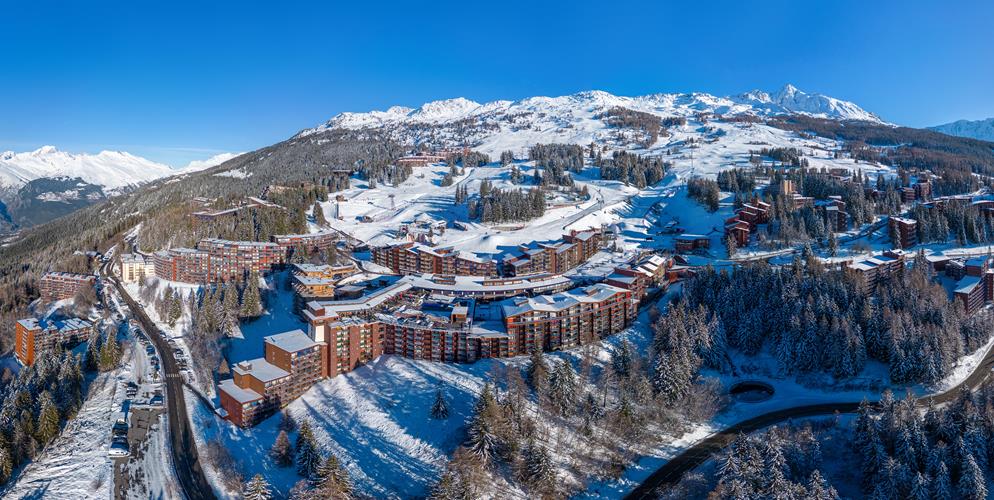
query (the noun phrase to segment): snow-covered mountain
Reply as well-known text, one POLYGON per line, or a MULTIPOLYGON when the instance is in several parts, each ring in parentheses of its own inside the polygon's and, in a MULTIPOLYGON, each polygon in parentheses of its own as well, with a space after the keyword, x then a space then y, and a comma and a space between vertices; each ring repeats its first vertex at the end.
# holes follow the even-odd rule
POLYGON ((633 97, 617 96, 601 91, 588 91, 562 97, 533 97, 515 101, 500 100, 482 104, 463 98, 429 102, 418 108, 395 106, 383 111, 360 113, 341 113, 320 126, 302 131, 299 137, 331 129, 356 129, 398 126, 450 124, 461 120, 475 119, 478 124, 503 122, 530 128, 543 127, 543 121, 552 126, 568 127, 617 106, 667 117, 672 116, 692 116, 701 112, 735 115, 749 114, 763 116, 792 113, 842 120, 861 120, 884 123, 879 117, 850 102, 815 93, 806 93, 789 84, 773 94, 757 90, 733 96, 721 97, 705 93, 664 93, 633 97), (543 120, 550 117, 556 120, 543 120))
POLYGON ((98 185, 110 190, 141 184, 160 177, 171 175, 175 173, 169 166, 151 161, 125 152, 111 151, 102 151, 96 154, 75 154, 61 151, 52 146, 45 146, 30 152, 16 153, 9 151, 0 153, 0 188, 17 188, 35 179, 63 177, 80 178, 88 183, 98 185))
POLYGON ((192 161, 187 165, 172 173, 188 173, 207 169, 220 164, 237 157, 245 153, 222 153, 213 156, 205 160, 196 160, 192 161))
POLYGON ((950 135, 965 137, 994 142, 994 118, 987 118, 989 119, 971 121, 969 120, 961 120, 933 127, 929 127, 930 129, 950 135))

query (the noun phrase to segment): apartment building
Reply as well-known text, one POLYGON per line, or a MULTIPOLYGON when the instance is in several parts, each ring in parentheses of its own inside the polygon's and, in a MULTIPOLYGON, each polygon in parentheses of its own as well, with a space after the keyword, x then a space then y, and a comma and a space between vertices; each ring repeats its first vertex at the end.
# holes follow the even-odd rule
POLYGON ((483 256, 447 248, 433 248, 414 242, 404 242, 386 246, 371 248, 371 255, 374 263, 387 268, 398 274, 428 273, 460 275, 485 276, 498 276, 497 263, 489 256, 483 256))
POLYGON ((564 235, 561 241, 549 244, 541 243, 534 246, 525 245, 519 246, 519 254, 503 258, 503 269, 506 276, 518 276, 543 273, 562 274, 578 266, 593 256, 600 248, 600 230, 574 231, 564 235))
POLYGON ((904 249, 912 247, 918 243, 917 232, 917 221, 913 219, 892 216, 889 220, 889 226, 892 240, 894 241, 895 246, 904 249))
POLYGON ((119 275, 124 282, 129 283, 137 283, 144 282, 145 278, 155 275, 155 270, 153 261, 140 254, 133 254, 129 253, 120 255, 120 271, 119 275))
POLYGON ((93 324, 85 320, 74 318, 50 322, 33 318, 19 319, 15 324, 15 354, 20 363, 26 366, 33 365, 38 356, 46 352, 50 352, 58 346, 71 345, 88 339, 94 330, 93 324))
POLYGON ((858 281, 858 288, 864 295, 874 292, 878 284, 902 270, 905 264, 906 253, 899 250, 894 251, 886 251, 881 254, 855 262, 850 262, 846 267, 847 272, 854 273, 858 281))
POLYGON ((39 288, 41 297, 47 301, 55 301, 73 298, 79 290, 87 286, 94 286, 96 283, 96 276, 87 274, 80 274, 61 272, 46 272, 39 280, 39 288))
POLYGON ((222 381, 219 385, 219 398, 227 419, 238 426, 247 427, 254 425, 273 414, 301 395, 317 381, 328 376, 325 357, 326 352, 321 343, 315 342, 301 330, 294 330, 264 338, 265 357, 236 363, 232 369, 233 378, 222 381))
POLYGON ((330 229, 313 233, 301 234, 279 235, 273 235, 270 240, 283 249, 286 254, 297 248, 305 248, 308 252, 323 251, 336 246, 339 239, 339 234, 335 231, 330 229))
POLYGON ((692 252, 698 249, 705 249, 710 248, 710 239, 708 236, 696 234, 681 234, 674 239, 675 249, 678 252, 692 252))
POLYGON ((537 349, 549 351, 562 349, 588 343, 622 330, 634 320, 635 308, 631 291, 603 283, 562 293, 531 298, 517 298, 504 305, 502 309, 506 330, 517 353, 527 353, 537 349))

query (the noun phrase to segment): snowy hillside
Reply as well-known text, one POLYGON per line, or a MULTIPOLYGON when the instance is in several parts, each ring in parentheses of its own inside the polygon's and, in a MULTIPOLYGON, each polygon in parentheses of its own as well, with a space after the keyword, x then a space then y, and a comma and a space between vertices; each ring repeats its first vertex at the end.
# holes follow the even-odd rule
POLYGON ((968 120, 960 120, 950 123, 929 128, 936 131, 950 135, 977 139, 981 140, 994 142, 994 118, 987 118, 989 119, 972 121, 968 120))
POLYGON ((632 97, 617 96, 601 91, 588 91, 562 97, 532 97, 517 101, 496 101, 482 104, 463 98, 458 98, 427 103, 416 109, 396 106, 387 110, 364 113, 342 113, 316 128, 304 130, 297 136, 304 136, 332 129, 352 129, 375 128, 408 129, 398 139, 416 143, 429 139, 425 126, 458 126, 468 140, 482 143, 473 147, 488 152, 487 147, 497 136, 511 133, 534 136, 535 141, 584 143, 601 138, 606 127, 598 115, 617 106, 662 117, 690 117, 703 112, 725 115, 742 115, 769 116, 788 113, 796 113, 825 118, 882 122, 880 118, 853 103, 818 94, 809 94, 789 85, 772 94, 757 90, 733 96, 720 97, 705 93, 660 94, 632 97))

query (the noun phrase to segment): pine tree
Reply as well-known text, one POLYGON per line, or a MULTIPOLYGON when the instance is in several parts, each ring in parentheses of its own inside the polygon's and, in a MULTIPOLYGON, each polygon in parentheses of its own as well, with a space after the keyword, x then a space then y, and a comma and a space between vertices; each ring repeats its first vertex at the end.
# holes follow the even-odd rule
POLYGON ((323 461, 316 472, 316 476, 314 480, 314 486, 316 491, 325 498, 346 499, 351 498, 352 486, 348 474, 341 465, 337 457, 332 453, 325 461, 323 461))
POLYGON ((256 474, 251 480, 246 483, 243 489, 242 498, 245 500, 270 500, 272 497, 272 492, 269 484, 261 474, 256 474))
POLYGON ((281 430, 278 435, 270 451, 270 455, 279 467, 287 467, 294 463, 294 455, 286 430, 281 430))
POLYGON ((565 360, 561 360, 553 370, 549 379, 549 393, 551 401, 559 411, 560 415, 567 416, 575 409, 579 395, 579 386, 576 373, 570 363, 565 360))
POLYGON ((442 389, 438 388, 435 394, 435 398, 430 412, 431 418, 438 420, 443 420, 448 418, 449 413, 448 404, 446 403, 442 389))
POLYGON ((908 500, 929 500, 930 498, 928 481, 924 475, 919 472, 916 475, 912 483, 908 497, 908 500))
POLYGON ((839 496, 834 487, 830 486, 817 469, 811 473, 808 484, 807 498, 810 500, 838 500, 839 496))
POLYGON ((100 333, 95 327, 88 340, 87 348, 84 360, 84 369, 89 372, 97 371, 100 366, 100 355, 101 351, 100 338, 100 333))
POLYGON ((116 332, 108 330, 106 338, 101 346, 99 366, 101 371, 107 371, 116 367, 120 358, 120 349, 116 337, 116 332))
POLYGON ((542 446, 535 443, 530 443, 525 450, 525 480, 534 490, 544 492, 555 490, 556 473, 550 456, 547 450, 542 446))
POLYGON ((321 461, 321 455, 319 451, 314 437, 309 422, 305 421, 301 426, 297 437, 295 449, 296 458, 297 472, 300 476, 310 479, 314 478, 321 461))
POLYGON ((935 500, 952 500, 952 489, 950 477, 948 469, 944 463, 940 462, 938 466, 938 471, 932 481, 932 498, 935 500))
POLYGON ((526 369, 526 378, 532 389, 540 396, 544 393, 548 385, 548 368, 546 364, 541 350, 537 348, 531 351, 529 363, 526 369))
POLYGON ((50 394, 46 391, 38 398, 41 402, 41 411, 38 418, 36 438, 43 446, 47 444, 58 435, 60 419, 59 418, 59 412, 54 403, 50 394))
POLYGON ((470 420, 467 431, 467 447, 470 452, 481 460, 485 465, 489 465, 496 453, 499 441, 495 427, 495 421, 497 405, 489 381, 484 386, 474 408, 474 414, 470 420))
POLYGON ((297 430, 297 423, 294 417, 288 410, 284 409, 281 413, 281 420, 279 425, 279 429, 288 433, 297 430))
POLYGON ((633 345, 627 339, 623 339, 612 354, 612 367, 616 374, 625 377, 629 374, 634 364, 635 350, 633 345))
POLYGON ((324 214, 323 209, 319 203, 315 202, 312 211, 315 222, 319 227, 324 227, 328 225, 328 222, 324 214))
POLYGON ((10 479, 13 469, 13 458, 9 450, 9 446, 5 441, 0 443, 0 485, 5 484, 10 479))
POLYGON ((960 478, 957 487, 959 498, 966 500, 985 500, 987 496, 986 480, 983 472, 978 465, 972 455, 967 454, 961 467, 960 478))
POLYGON ((259 278, 258 274, 253 272, 248 277, 243 295, 240 316, 244 318, 252 318, 257 317, 262 314, 262 309, 259 285, 259 278))

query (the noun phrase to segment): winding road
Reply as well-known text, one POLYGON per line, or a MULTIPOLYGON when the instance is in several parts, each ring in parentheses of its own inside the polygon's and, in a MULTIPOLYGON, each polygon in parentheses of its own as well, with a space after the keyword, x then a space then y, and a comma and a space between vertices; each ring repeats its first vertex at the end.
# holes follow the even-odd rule
POLYGON ((201 467, 184 397, 184 380, 174 357, 173 350, 165 341, 162 333, 147 315, 142 307, 133 300, 113 274, 109 262, 100 268, 103 281, 114 285, 120 296, 127 304, 133 317, 140 322, 148 337, 155 346, 160 358, 166 386, 166 402, 173 467, 185 497, 190 500, 212 500, 216 498, 212 488, 208 482, 201 467))
MULTIPOLYGON (((739 422, 723 430, 709 436, 671 459, 652 474, 641 484, 624 498, 629 499, 651 499, 660 496, 655 492, 659 487, 678 483, 685 472, 689 472, 713 457, 719 452, 731 444, 739 433, 750 433, 792 419, 830 415, 836 413, 852 413, 857 411, 860 401, 828 403, 801 406, 773 411, 739 422)), ((955 398, 961 388, 975 389, 988 378, 994 365, 994 346, 992 346, 971 374, 958 384, 944 392, 918 398, 919 403, 927 402, 930 397, 937 403, 948 402, 955 398)))

